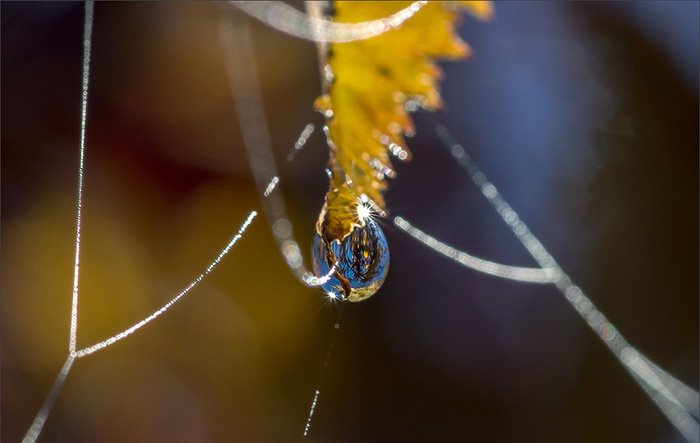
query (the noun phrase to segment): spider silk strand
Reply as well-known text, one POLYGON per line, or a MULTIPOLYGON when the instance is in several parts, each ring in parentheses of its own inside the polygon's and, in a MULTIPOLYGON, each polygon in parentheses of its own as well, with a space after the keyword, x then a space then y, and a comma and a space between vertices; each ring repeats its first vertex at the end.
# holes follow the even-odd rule
POLYGON ((74 273, 73 279, 68 356, 47 396, 22 440, 23 443, 34 443, 38 438, 69 373, 75 358, 75 352, 77 344, 77 328, 80 255, 81 225, 84 176, 85 141, 87 118, 87 108, 92 34, 94 18, 94 1, 85 1, 84 15, 81 105, 79 152, 78 181, 76 212, 76 227, 74 273))
POLYGON ((408 20, 428 3, 427 1, 417 1, 389 16, 374 20, 357 23, 340 23, 314 17, 310 17, 295 8, 280 1, 229 1, 230 4, 260 21, 277 30, 298 38, 318 42, 338 43, 349 42, 371 38, 400 27, 404 22, 408 20))
POLYGON ((87 356, 107 347, 125 338, 152 321, 167 311, 203 280, 206 276, 210 274, 213 270, 230 251, 236 243, 240 240, 247 229, 257 215, 257 212, 252 211, 240 227, 238 232, 232 238, 213 261, 208 264, 204 271, 200 274, 187 286, 173 298, 160 308, 132 326, 117 334, 96 344, 87 347, 77 351, 74 354, 76 358, 87 356))
POLYGON ((697 391, 677 380, 631 346, 618 330, 592 302, 588 296, 582 291, 562 269, 507 202, 465 151, 463 146, 458 143, 444 126, 436 126, 436 132, 456 161, 464 168, 471 179, 480 189, 483 195, 494 208, 537 263, 544 269, 551 269, 557 277, 553 283, 560 292, 623 366, 627 370, 676 429, 690 442, 698 442, 700 429, 698 422, 691 414, 697 417, 699 396, 697 391))
POLYGON ((78 181, 76 212, 76 227, 75 250, 70 329, 69 342, 69 353, 75 352, 77 344, 78 301, 80 260, 81 228, 83 194, 84 178, 85 142, 86 136, 87 114, 89 79, 93 23, 94 19, 94 1, 86 1, 85 6, 83 45, 82 75, 81 110, 79 152, 78 181))
MULTIPOLYGON (((305 266, 301 250, 293 232, 293 228, 286 211, 285 202, 279 191, 272 192, 278 184, 279 180, 272 148, 272 144, 258 78, 258 71, 252 44, 250 25, 245 21, 232 22, 223 17, 219 25, 220 40, 229 77, 231 90, 244 143, 255 181, 262 198, 265 214, 280 251, 293 275, 307 286, 319 286, 327 282, 335 269, 325 275, 316 276, 305 266), (273 187, 268 188, 273 181, 273 187)), ((304 128, 308 135, 304 136, 304 130, 297 141, 297 151, 301 148, 312 131, 308 129, 304 128)))
MULTIPOLYGON (((81 223, 84 181, 85 148, 90 62, 94 16, 94 1, 86 1, 85 6, 83 44, 81 110, 77 200, 74 275, 73 281, 68 355, 51 388, 45 400, 35 416, 22 441, 24 443, 34 443, 38 438, 69 374, 75 360, 94 353, 105 348, 130 335, 165 312, 169 309, 207 276, 219 263, 241 237, 257 215, 254 210, 250 213, 238 232, 211 263, 210 262, 202 273, 181 292, 162 307, 131 327, 103 341, 77 351, 77 329, 80 256, 81 223)), ((276 183, 270 183, 270 190, 274 189, 276 183)))

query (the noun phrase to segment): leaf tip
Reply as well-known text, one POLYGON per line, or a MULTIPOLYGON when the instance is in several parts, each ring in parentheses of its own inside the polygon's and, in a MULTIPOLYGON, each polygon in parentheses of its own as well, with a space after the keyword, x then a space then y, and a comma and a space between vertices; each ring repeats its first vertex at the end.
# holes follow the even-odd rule
POLYGON ((460 6, 468 11, 468 13, 479 20, 488 21, 492 20, 494 16, 494 10, 492 2, 488 1, 460 1, 459 4, 460 6))

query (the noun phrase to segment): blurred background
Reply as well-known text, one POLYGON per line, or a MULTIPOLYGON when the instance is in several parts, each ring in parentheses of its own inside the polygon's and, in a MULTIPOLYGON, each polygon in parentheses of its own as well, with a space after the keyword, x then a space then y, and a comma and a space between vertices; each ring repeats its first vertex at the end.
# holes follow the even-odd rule
MULTIPOLYGON (((416 115, 418 133, 409 143, 415 159, 401 166, 387 197, 389 210, 456 247, 486 258, 516 265, 535 265, 522 247, 432 133, 435 122, 445 123, 561 265, 630 341, 655 362, 698 389, 698 2, 620 3, 496 2, 494 21, 483 24, 465 16, 459 31, 475 52, 469 61, 443 64, 445 112, 416 115)), ((429 251, 383 221, 392 256, 390 274, 381 292, 365 303, 344 305, 342 324, 323 384, 310 435, 311 441, 678 442, 681 437, 554 288, 497 280, 465 269, 429 251)), ((225 244, 251 209, 261 209, 243 147, 218 38, 217 23, 226 11, 222 4, 177 2, 111 3, 96 4, 88 113, 78 347, 85 347, 123 330, 163 304, 194 278, 225 244)), ((300 441, 339 307, 294 281, 261 217, 215 272, 168 313, 123 342, 75 363, 40 441, 100 442, 300 441)), ((71 293, 79 131, 83 5, 78 3, 2 3, 2 440, 19 441, 43 401, 66 356, 71 293)), ((254 45, 284 194, 300 243, 308 247, 326 187, 327 148, 318 130, 292 165, 284 160, 305 123, 323 123, 310 105, 320 91, 315 46, 253 23, 254 45)))

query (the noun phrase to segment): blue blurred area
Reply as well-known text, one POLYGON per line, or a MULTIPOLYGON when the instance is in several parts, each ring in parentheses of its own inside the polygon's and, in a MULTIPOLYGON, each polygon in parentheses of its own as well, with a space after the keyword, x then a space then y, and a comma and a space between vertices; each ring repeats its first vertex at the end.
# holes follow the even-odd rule
MULTIPOLYGON (((470 62, 444 64, 446 111, 439 117, 421 115, 413 147, 415 164, 399 170, 401 176, 387 198, 395 211, 448 243, 488 259, 526 266, 534 264, 516 239, 441 146, 432 131, 435 121, 444 122, 548 249, 630 340, 692 382, 697 376, 697 95, 697 4, 650 2, 640 9, 634 3, 588 4, 545 2, 508 2, 497 5, 495 21, 487 24, 466 20, 461 34, 475 52, 470 62), (657 18, 657 25, 647 28, 639 17, 657 18), (423 203, 410 206, 410 195, 423 203), (679 58, 679 46, 689 51, 679 58)), ((405 365, 420 368, 421 379, 447 395, 458 386, 477 404, 499 403, 489 414, 526 410, 529 414, 506 413, 494 440, 509 441, 521 439, 531 414, 546 416, 551 441, 665 441, 664 420, 614 360, 553 288, 502 282, 464 270, 442 258, 425 261, 423 248, 392 232, 390 236, 394 258, 381 322, 385 333, 405 365), (602 417, 621 413, 630 418, 630 429, 609 435, 602 417), (580 413, 582 404, 591 405, 597 412, 580 413), (602 397, 617 398, 603 406, 602 397), (579 398, 579 407, 565 399, 579 398), (435 382, 436 373, 449 376, 435 382), (420 282, 412 273, 420 268, 420 282), (644 416, 645 425, 634 420, 644 416)), ((446 412, 444 426, 456 426, 459 414, 446 412)))

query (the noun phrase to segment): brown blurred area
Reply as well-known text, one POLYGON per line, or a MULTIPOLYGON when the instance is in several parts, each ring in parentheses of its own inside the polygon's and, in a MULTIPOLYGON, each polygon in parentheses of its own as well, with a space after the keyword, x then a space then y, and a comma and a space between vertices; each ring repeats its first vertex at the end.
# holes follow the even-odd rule
MULTIPOLYGON (((688 84, 660 30, 641 31, 634 6, 518 2, 497 4, 494 23, 465 20, 461 31, 474 50, 474 60, 446 66, 444 118, 538 236, 629 340, 658 363, 696 388, 698 371, 697 84, 688 84)), ((315 441, 453 441, 624 442, 681 441, 666 420, 553 289, 498 281, 463 270, 404 238, 385 221, 383 225, 392 249, 391 272, 382 292, 366 303, 344 306, 342 326, 323 384, 310 437, 315 441)), ((229 12, 221 3, 170 2, 96 3, 87 129, 78 347, 88 346, 128 327, 161 306, 199 274, 238 229, 250 210, 261 210, 242 143, 218 37, 219 20, 229 12)), ((208 278, 170 311, 129 338, 75 364, 39 441, 98 442, 300 441, 337 312, 320 294, 297 283, 285 266, 261 213, 241 241, 208 278)), ((45 397, 67 353, 74 244, 80 101, 83 4, 2 2, 2 440, 19 442, 45 397)), ((253 23, 254 43, 271 135, 292 222, 301 245, 308 245, 326 186, 324 168, 327 150, 311 105, 320 90, 315 46, 253 23), (306 123, 316 123, 316 133, 291 166, 284 159, 306 123)), ((399 176, 387 198, 391 212, 407 216, 448 243, 490 259, 531 267, 532 263, 431 135, 432 116, 418 115, 413 162, 399 167, 399 176)))
MULTIPOLYGON (((90 345, 126 328, 162 305, 195 278, 229 240, 252 209, 261 210, 239 134, 217 32, 224 5, 98 3, 96 9, 88 120, 80 286, 79 347, 90 345)), ((242 240, 211 276, 162 318, 112 348, 77 362, 41 440, 47 441, 279 441, 301 427, 323 347, 313 340, 327 326, 329 310, 319 303, 321 296, 297 284, 279 256, 263 216, 258 218, 242 240)), ((3 440, 18 441, 44 397, 67 349, 74 232, 81 56, 82 4, 3 4, 3 315, 3 440)), ((266 94, 274 98, 268 109, 282 157, 313 114, 309 106, 318 85, 314 47, 264 30, 256 35, 266 94)), ((310 227, 310 215, 293 221, 310 227)), ((323 189, 319 188, 315 199, 321 202, 323 189)), ((307 240, 312 232, 299 234, 307 240)))

